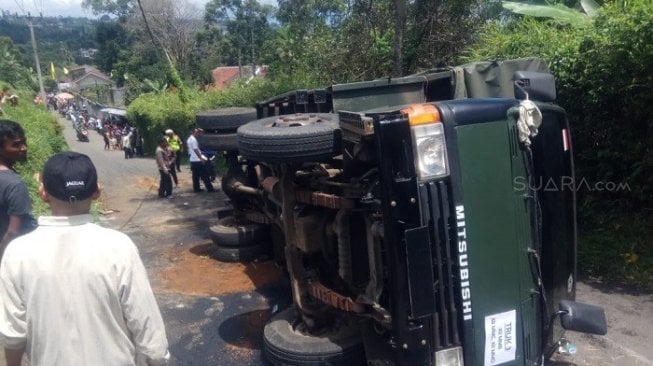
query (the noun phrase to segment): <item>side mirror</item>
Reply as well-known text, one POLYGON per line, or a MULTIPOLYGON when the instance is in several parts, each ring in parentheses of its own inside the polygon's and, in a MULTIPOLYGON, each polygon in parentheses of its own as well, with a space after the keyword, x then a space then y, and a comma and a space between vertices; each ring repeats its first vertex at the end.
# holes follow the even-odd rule
POLYGON ((520 100, 527 99, 545 102, 553 102, 556 98, 556 93, 555 80, 554 76, 548 73, 527 71, 517 71, 513 74, 514 86, 514 90, 515 98, 520 100))
POLYGON ((607 332, 607 323, 605 313, 603 308, 594 305, 579 303, 568 300, 562 300, 559 304, 559 308, 561 316, 561 322, 564 329, 586 333, 600 335, 605 335, 607 332))

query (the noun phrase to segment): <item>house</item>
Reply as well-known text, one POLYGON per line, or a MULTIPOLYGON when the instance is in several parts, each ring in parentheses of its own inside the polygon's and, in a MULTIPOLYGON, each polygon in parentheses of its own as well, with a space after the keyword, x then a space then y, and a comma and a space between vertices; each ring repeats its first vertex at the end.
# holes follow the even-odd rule
POLYGON ((82 58, 92 59, 98 51, 98 50, 93 48, 85 49, 81 48, 79 51, 82 58))
MULTIPOLYGON (((212 70, 214 85, 217 89, 222 89, 227 87, 242 78, 249 80, 253 79, 252 72, 252 65, 246 66, 232 66, 218 67, 212 70)), ((268 66, 264 65, 256 67, 255 77, 265 77, 269 70, 268 66)))
POLYGON ((58 79, 58 90, 65 91, 88 98, 92 99, 97 102, 119 105, 124 105, 124 89, 115 87, 115 84, 111 78, 95 67, 88 65, 83 65, 70 70, 67 75, 63 76, 58 79))
POLYGON ((88 88, 100 86, 114 87, 114 82, 108 76, 96 68, 88 65, 82 65, 80 67, 70 70, 71 84, 73 90, 80 92, 88 88))

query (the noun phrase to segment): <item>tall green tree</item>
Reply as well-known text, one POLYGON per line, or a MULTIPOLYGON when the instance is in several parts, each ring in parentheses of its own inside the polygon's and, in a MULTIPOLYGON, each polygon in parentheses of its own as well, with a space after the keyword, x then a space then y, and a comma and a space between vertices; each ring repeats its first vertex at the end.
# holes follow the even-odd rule
POLYGON ((338 30, 347 15, 348 6, 344 0, 278 0, 279 7, 275 17, 282 24, 268 44, 268 49, 274 71, 290 75, 313 75, 325 82, 341 78, 337 75, 332 73, 332 64, 336 63, 344 48, 338 40, 338 30))
POLYGON ((33 89, 32 76, 30 71, 24 64, 23 58, 19 50, 9 37, 0 36, 0 78, 4 81, 16 86, 27 86, 33 89))
POLYGON ((279 66, 290 72, 309 70, 326 83, 334 81, 355 81, 387 75, 399 76, 442 64, 456 63, 459 54, 472 42, 488 13, 487 8, 499 6, 496 2, 488 2, 477 0, 459 0, 454 2, 439 0, 307 0, 280 0, 277 18, 281 24, 268 50, 285 63, 279 66))
POLYGON ((122 17, 127 16, 134 13, 138 5, 135 0, 83 0, 81 5, 85 8, 90 9, 95 13, 98 14, 109 14, 114 15, 118 17, 122 17))
POLYGON ((210 27, 222 28, 226 39, 231 46, 231 54, 229 58, 240 66, 247 63, 251 64, 254 71, 259 63, 258 56, 271 30, 268 19, 273 14, 273 9, 270 5, 262 4, 255 0, 213 0, 206 3, 205 14, 205 22, 210 27))
POLYGON ((498 5, 492 1, 468 0, 449 1, 439 0, 414 0, 409 7, 406 41, 404 48, 404 72, 410 72, 435 66, 457 64, 459 56, 474 40, 480 28, 487 20, 486 16, 492 13, 489 9, 498 5))
POLYGON ((95 58, 95 62, 98 68, 109 74, 113 71, 114 65, 118 62, 122 50, 128 49, 130 46, 130 42, 128 37, 128 33, 123 24, 119 22, 109 21, 107 22, 101 22, 97 25, 95 38, 98 47, 98 51, 95 58))

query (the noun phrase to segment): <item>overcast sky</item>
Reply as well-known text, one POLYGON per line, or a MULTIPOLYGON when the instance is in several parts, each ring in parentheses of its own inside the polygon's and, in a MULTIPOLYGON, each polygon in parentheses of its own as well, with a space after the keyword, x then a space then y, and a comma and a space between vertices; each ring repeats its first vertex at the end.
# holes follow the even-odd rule
MULTIPOLYGON (((25 12, 29 12, 33 15, 38 15, 42 6, 43 16, 62 16, 85 17, 95 17, 90 10, 83 9, 81 5, 82 0, 0 0, 0 10, 22 13, 21 6, 25 12)), ((208 0, 189 0, 203 10, 205 5, 208 0)), ((260 2, 271 4, 276 4, 276 0, 264 0, 260 2)))

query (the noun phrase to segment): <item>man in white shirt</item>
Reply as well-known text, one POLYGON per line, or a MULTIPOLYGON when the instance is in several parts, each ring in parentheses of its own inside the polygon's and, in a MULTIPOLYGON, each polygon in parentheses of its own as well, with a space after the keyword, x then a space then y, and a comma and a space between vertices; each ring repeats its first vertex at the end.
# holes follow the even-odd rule
POLYGON ((39 193, 41 198, 50 205, 52 216, 39 217, 39 227, 31 233, 14 240, 8 245, 0 266, 0 340, 5 348, 7 366, 19 366, 25 351, 32 366, 47 365, 75 366, 90 365, 165 365, 169 359, 168 346, 163 321, 136 246, 125 234, 93 224, 89 212, 92 200, 97 199, 100 194, 95 167, 86 155, 65 151, 51 157, 44 166, 39 193))
POLYGON ((199 184, 200 179, 204 182, 207 192, 213 192, 214 189, 206 168, 206 164, 208 161, 207 157, 202 154, 197 141, 197 137, 204 131, 200 128, 193 128, 192 133, 187 140, 187 145, 192 176, 193 190, 195 192, 201 192, 200 183, 199 184))

